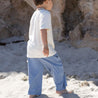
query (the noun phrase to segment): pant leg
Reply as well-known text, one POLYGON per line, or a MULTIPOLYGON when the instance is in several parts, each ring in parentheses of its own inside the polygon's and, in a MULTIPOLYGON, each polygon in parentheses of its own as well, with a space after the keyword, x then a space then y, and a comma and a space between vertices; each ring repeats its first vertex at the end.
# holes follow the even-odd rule
POLYGON ((29 86, 28 95, 41 95, 42 89, 42 81, 43 69, 44 69, 42 64, 40 62, 38 58, 27 58, 28 60, 28 70, 29 82, 29 86))
POLYGON ((49 57, 43 58, 40 59, 40 60, 43 64, 46 69, 50 72, 53 77, 56 87, 56 91, 57 89, 58 91, 66 89, 67 84, 66 79, 66 77, 64 71, 63 65, 61 60, 58 54, 57 53, 54 55, 49 57))

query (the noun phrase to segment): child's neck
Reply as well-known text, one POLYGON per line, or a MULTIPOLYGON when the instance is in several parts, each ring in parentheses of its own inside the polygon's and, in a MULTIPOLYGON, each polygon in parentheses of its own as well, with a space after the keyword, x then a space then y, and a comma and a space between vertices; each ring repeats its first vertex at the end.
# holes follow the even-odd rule
POLYGON ((46 9, 42 7, 41 7, 37 7, 37 9, 46 9))
POLYGON ((37 6, 37 9, 43 9, 48 10, 46 7, 42 6, 37 6))

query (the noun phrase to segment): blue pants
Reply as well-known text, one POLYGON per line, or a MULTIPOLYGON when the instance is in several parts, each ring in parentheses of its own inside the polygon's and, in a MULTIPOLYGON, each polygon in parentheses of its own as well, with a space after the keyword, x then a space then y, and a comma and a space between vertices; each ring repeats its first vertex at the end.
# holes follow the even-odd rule
POLYGON ((65 75, 62 62, 58 54, 57 53, 54 55, 49 57, 43 58, 27 58, 28 60, 28 68, 29 86, 28 95, 41 95, 42 89, 42 77, 44 69, 44 68, 48 69, 46 70, 49 71, 51 75, 52 75, 56 86, 56 90, 58 91, 66 89, 67 84, 65 75))

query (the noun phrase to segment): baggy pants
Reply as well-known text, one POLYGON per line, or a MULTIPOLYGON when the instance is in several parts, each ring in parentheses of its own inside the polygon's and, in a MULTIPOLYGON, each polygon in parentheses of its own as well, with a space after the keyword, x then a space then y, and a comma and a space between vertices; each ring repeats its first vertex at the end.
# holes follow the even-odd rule
POLYGON ((61 60, 58 54, 57 53, 52 56, 44 58, 27 58, 28 62, 28 70, 29 84, 28 95, 41 95, 42 89, 42 79, 44 68, 48 71, 49 71, 49 73, 53 76, 54 82, 56 86, 56 90, 58 91, 66 89, 67 84, 66 79, 66 77, 64 71, 63 65, 61 60))

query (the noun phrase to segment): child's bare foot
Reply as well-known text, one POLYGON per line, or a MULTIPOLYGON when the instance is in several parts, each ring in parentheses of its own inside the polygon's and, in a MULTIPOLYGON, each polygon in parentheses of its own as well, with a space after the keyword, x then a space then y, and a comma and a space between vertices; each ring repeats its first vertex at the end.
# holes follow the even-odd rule
POLYGON ((29 98, 34 98, 39 96, 41 95, 29 95, 29 98))
POLYGON ((61 95, 62 94, 70 94, 74 92, 72 91, 67 91, 66 89, 61 91, 56 91, 56 93, 61 95))

